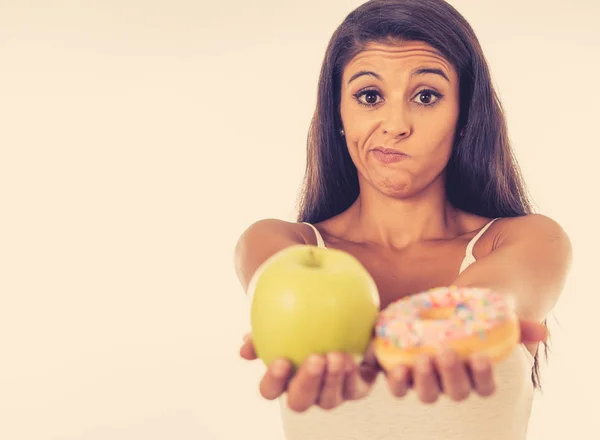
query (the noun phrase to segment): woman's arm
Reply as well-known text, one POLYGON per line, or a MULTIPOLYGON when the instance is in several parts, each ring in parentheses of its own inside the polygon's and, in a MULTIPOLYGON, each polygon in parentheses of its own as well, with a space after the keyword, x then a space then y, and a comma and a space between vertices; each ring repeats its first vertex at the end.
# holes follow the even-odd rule
POLYGON ((560 225, 553 220, 542 215, 535 214, 505 220, 505 226, 497 238, 492 252, 474 263, 458 276, 454 283, 460 286, 487 287, 512 295, 516 299, 517 314, 521 319, 542 322, 555 305, 563 289, 572 260, 572 248, 569 238, 560 225))
MULTIPOLYGON (((454 284, 467 287, 487 287, 510 295, 516 300, 517 314, 521 322, 521 340, 531 351, 546 336, 541 323, 556 303, 562 291, 571 262, 571 244, 566 234, 556 222, 540 214, 502 220, 503 228, 495 239, 495 243, 490 254, 477 260, 455 279, 454 284)), ((488 358, 476 355, 468 360, 470 373, 454 352, 440 353, 435 362, 431 360, 425 363, 429 368, 422 367, 418 364, 410 375, 400 367, 399 371, 389 379, 391 390, 408 388, 408 377, 412 377, 415 390, 423 402, 433 402, 441 392, 437 378, 441 378, 443 392, 455 400, 462 400, 468 396, 472 387, 483 397, 495 392, 496 385, 492 371, 494 367, 488 358)))
POLYGON ((278 251, 295 244, 305 244, 306 242, 304 238, 300 232, 298 224, 276 219, 264 219, 251 224, 241 235, 236 244, 234 254, 234 261, 236 273, 241 284, 246 293, 251 279, 254 273, 263 262, 278 251))

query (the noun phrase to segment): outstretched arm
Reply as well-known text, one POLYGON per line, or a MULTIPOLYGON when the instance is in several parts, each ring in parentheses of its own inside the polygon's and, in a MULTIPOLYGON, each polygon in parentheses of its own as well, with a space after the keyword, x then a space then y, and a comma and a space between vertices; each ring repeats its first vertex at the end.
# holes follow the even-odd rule
MULTIPOLYGON (((487 256, 479 259, 456 278, 453 284, 466 287, 486 287, 513 296, 521 327, 521 342, 531 349, 546 338, 545 328, 540 324, 555 305, 562 291, 572 259, 572 251, 570 241, 560 226, 549 218, 539 215, 531 215, 504 220, 505 226, 497 238, 492 252, 487 256)), ((437 377, 441 379, 442 387, 445 393, 454 400, 462 400, 470 394, 471 385, 482 396, 490 395, 496 390, 490 360, 477 355, 469 360, 467 369, 455 353, 445 350, 434 360, 425 358, 412 372, 402 366, 397 367, 387 378, 393 394, 400 397, 405 394, 411 381, 416 392, 423 402, 434 402, 441 392, 437 377)))
POLYGON ((297 244, 304 244, 305 240, 298 231, 295 224, 277 219, 262 219, 250 225, 241 235, 236 244, 234 252, 234 265, 237 276, 245 292, 246 292, 251 279, 254 273, 262 263, 277 252, 287 247, 297 244))
POLYGON ((494 246, 494 250, 489 255, 478 260, 459 275, 454 284, 461 286, 487 287, 513 296, 516 301, 517 315, 523 320, 542 322, 557 303, 563 289, 572 260, 572 249, 570 241, 563 228, 550 218, 538 214, 508 219, 494 246))

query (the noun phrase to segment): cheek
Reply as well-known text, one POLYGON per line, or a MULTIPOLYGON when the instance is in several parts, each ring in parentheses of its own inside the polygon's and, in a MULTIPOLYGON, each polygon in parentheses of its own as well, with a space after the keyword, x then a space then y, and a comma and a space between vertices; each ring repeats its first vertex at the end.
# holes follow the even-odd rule
POLYGON ((364 160, 361 155, 361 146, 365 144, 365 131, 361 125, 365 125, 365 121, 364 118, 359 118, 349 112, 344 113, 342 109, 341 115, 345 132, 343 137, 345 140, 346 147, 352 160, 357 167, 361 169, 361 164, 364 160))
POLYGON ((447 148, 448 145, 452 145, 457 119, 454 114, 447 112, 442 112, 434 118, 423 119, 417 128, 425 148, 430 151, 447 148))
POLYGON ((440 138, 432 140, 430 143, 429 142, 424 150, 426 154, 437 159, 442 160, 449 157, 451 153, 453 146, 453 141, 451 137, 445 137, 441 139, 440 138))
POLYGON ((362 144, 373 128, 373 126, 377 119, 377 114, 366 111, 357 104, 354 98, 345 96, 342 99, 340 107, 340 113, 343 125, 346 131, 346 135, 348 142, 362 144))
POLYGON ((373 125, 364 116, 359 118, 349 119, 344 121, 347 127, 345 135, 346 143, 349 153, 356 166, 360 168, 365 166, 366 155, 365 148, 372 141, 373 129, 373 125))
POLYGON ((454 144, 454 126, 452 125, 440 123, 429 127, 426 131, 428 133, 427 137, 422 140, 420 150, 424 157, 433 162, 447 162, 452 152, 454 144))
POLYGON ((349 154, 354 164, 359 170, 363 168, 361 156, 359 149, 359 141, 356 136, 351 133, 347 133, 345 137, 346 141, 346 146, 349 154))
POLYGON ((452 152, 452 143, 449 141, 440 142, 438 139, 438 142, 430 144, 429 148, 422 157, 422 161, 421 165, 428 176, 430 174, 435 175, 442 171, 447 165, 452 152))

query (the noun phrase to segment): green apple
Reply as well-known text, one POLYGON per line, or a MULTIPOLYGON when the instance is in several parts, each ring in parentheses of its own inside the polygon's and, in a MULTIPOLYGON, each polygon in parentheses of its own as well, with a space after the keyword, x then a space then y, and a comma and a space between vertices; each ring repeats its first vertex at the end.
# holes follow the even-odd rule
POLYGON ((251 304, 251 322, 253 343, 258 357, 267 365, 277 357, 288 358, 296 368, 312 353, 324 354, 334 351, 352 354, 357 362, 361 360, 370 342, 380 306, 379 294, 375 283, 368 271, 354 256, 341 250, 316 247, 312 245, 293 245, 278 252, 264 262, 255 273, 249 285, 248 293, 251 304))

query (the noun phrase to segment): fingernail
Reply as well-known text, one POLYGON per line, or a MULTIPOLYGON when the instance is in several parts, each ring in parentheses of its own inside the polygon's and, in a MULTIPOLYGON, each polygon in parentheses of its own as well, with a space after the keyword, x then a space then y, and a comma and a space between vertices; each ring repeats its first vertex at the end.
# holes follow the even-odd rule
POLYGON ((327 365, 328 371, 332 372, 333 373, 337 373, 341 371, 344 366, 344 359, 334 354, 332 354, 327 356, 327 365))
POLYGON ((282 360, 276 360, 273 367, 273 375, 278 378, 282 378, 286 375, 287 366, 286 362, 282 360))
POLYGON ((438 358, 440 362, 446 365, 451 364, 454 360, 454 354, 450 349, 446 348, 442 348, 438 353, 438 358))
POLYGON ((317 356, 312 356, 314 357, 309 358, 308 369, 309 373, 314 374, 312 375, 317 375, 321 373, 324 367, 324 361, 321 357, 317 356))
POLYGON ((483 355, 479 353, 477 353, 472 356, 472 364, 474 369, 481 370, 487 368, 488 362, 487 358, 483 355))
POLYGON ((431 372, 432 369, 430 359, 426 356, 421 356, 417 361, 417 366, 419 370, 423 373, 427 374, 431 372))
POLYGON ((391 374, 393 379, 397 381, 403 381, 406 379, 407 373, 407 368, 403 365, 399 365, 392 369, 391 374))

